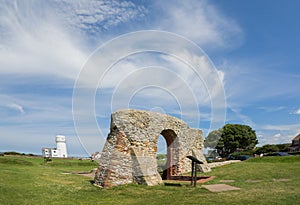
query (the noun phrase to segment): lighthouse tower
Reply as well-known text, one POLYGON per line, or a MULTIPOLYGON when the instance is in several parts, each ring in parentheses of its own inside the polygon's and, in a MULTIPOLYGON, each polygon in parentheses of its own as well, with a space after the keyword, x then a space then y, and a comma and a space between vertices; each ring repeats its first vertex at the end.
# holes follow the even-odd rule
POLYGON ((58 156, 59 157, 66 158, 67 156, 67 152, 66 141, 65 136, 61 135, 56 135, 56 149, 58 153, 57 152, 58 156))

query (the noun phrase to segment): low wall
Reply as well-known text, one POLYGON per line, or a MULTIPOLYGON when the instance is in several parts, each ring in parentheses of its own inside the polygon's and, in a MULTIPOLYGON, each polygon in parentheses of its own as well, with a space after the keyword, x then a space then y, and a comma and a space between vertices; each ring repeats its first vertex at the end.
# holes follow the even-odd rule
POLYGON ((208 166, 211 168, 222 166, 233 163, 242 162, 239 160, 228 160, 230 161, 226 161, 218 162, 208 163, 208 166))

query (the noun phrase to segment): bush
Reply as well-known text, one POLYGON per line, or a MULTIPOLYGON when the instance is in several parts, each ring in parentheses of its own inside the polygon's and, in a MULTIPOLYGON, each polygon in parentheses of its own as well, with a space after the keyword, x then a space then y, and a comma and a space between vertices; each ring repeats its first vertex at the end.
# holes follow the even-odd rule
POLYGON ((7 151, 9 152, 4 152, 4 155, 20 155, 22 154, 14 151, 7 151))
POLYGON ((287 152, 288 150, 288 146, 289 148, 290 144, 267 144, 265 145, 261 146, 263 147, 258 147, 255 152, 257 154, 265 153, 280 152, 287 152))
POLYGON ((300 151, 296 151, 298 152, 290 152, 287 154, 294 155, 300 155, 300 151))
POLYGON ((230 155, 236 157, 237 156, 248 155, 252 156, 253 154, 254 156, 255 150, 243 150, 245 151, 236 152, 230 155))

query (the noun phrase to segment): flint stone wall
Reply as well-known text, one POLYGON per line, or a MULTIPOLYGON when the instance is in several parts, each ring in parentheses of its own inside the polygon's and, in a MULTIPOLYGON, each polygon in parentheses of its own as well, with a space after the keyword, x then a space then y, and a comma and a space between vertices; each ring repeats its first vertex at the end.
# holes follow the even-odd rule
POLYGON ((198 166, 198 169, 203 172, 208 172, 210 169, 202 153, 203 144, 202 131, 198 129, 192 129, 183 121, 171 116, 154 112, 138 110, 121 110, 112 114, 111 121, 110 130, 99 161, 99 166, 95 174, 94 184, 103 187, 108 187, 135 182, 139 184, 152 185, 160 184, 162 180, 157 170, 157 163, 156 158, 158 137, 161 133, 167 141, 168 149, 168 163, 169 173, 173 176, 177 176, 191 171, 191 161, 185 156, 191 155, 197 158, 205 164, 198 166))

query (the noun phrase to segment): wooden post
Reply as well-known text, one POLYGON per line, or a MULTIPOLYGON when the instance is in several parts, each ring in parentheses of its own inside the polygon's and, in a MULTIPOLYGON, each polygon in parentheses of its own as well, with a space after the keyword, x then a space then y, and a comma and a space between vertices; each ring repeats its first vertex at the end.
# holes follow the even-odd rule
POLYGON ((194 187, 196 187, 197 177, 197 170, 196 166, 197 166, 196 162, 194 162, 194 187))
POLYGON ((194 161, 192 161, 191 166, 192 164, 192 168, 191 179, 191 187, 193 184, 194 170, 194 161))

